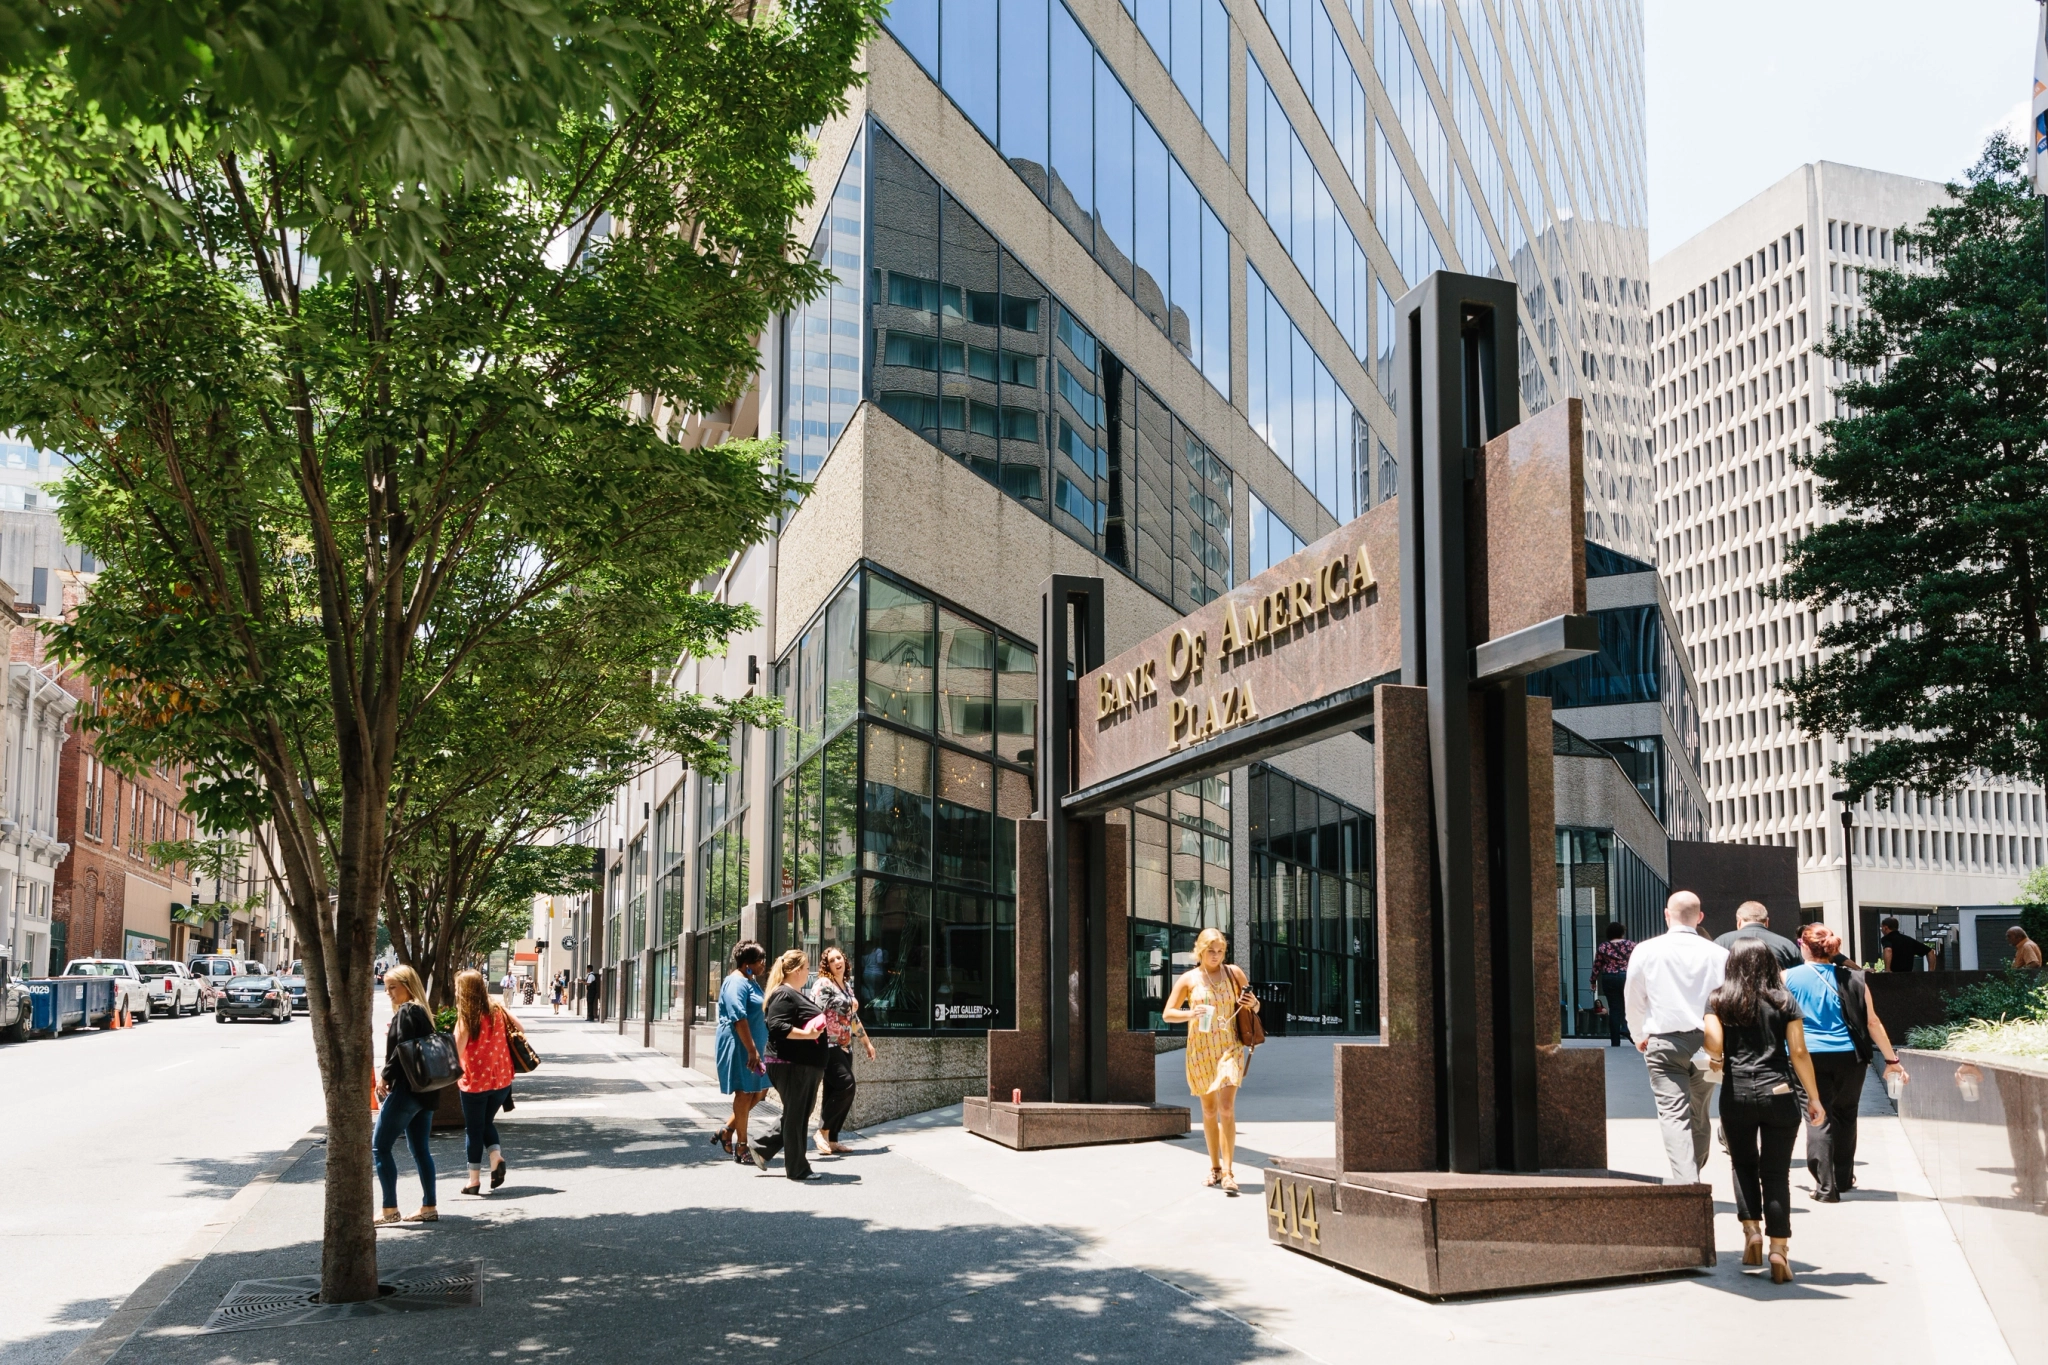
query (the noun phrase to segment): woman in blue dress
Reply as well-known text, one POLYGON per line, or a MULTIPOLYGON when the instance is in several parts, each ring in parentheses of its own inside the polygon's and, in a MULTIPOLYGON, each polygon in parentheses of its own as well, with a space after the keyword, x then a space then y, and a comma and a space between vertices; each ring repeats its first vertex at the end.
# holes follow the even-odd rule
POLYGON ((764 1011, 764 996, 758 980, 766 967, 767 955, 760 943, 748 939, 737 944, 732 955, 733 970, 725 979, 719 991, 716 1045, 716 1061, 721 1090, 734 1098, 730 1121, 712 1138, 741 1164, 747 1164, 748 1120, 750 1112, 771 1086, 762 1057, 768 1042, 764 1011))

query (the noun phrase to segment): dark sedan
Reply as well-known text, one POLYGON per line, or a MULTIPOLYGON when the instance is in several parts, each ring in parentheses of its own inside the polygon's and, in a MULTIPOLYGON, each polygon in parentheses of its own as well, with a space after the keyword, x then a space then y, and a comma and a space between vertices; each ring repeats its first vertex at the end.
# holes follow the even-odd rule
POLYGON ((265 1018, 277 1023, 289 1023, 293 1013, 292 1003, 279 978, 271 976, 246 976, 233 978, 222 985, 216 1007, 217 1021, 224 1024, 240 1018, 265 1018))
POLYGON ((306 1013, 309 1009, 305 978, 296 972, 279 976, 278 980, 282 989, 290 1001, 295 1013, 306 1013))

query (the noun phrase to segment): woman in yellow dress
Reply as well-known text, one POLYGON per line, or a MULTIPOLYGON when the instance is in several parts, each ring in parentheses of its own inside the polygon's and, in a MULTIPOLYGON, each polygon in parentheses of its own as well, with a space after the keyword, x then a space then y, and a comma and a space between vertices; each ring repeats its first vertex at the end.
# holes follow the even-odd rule
POLYGON ((1221 1186, 1230 1197, 1239 1194, 1233 1167, 1235 1139, 1235 1096, 1244 1076, 1250 1050, 1239 1043, 1238 1010, 1257 1012, 1260 1006, 1239 969, 1226 965, 1227 941, 1221 932, 1212 928, 1202 931, 1193 948, 1198 965, 1177 979, 1161 1014, 1165 1022, 1189 1024, 1185 1062, 1189 1091, 1202 1101, 1204 1136, 1213 1166, 1205 1186, 1221 1186))

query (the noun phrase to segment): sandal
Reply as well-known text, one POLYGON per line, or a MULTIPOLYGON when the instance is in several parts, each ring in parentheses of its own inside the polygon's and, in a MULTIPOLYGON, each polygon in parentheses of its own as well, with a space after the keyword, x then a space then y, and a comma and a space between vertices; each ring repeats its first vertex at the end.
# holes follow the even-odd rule
POLYGON ((1239 1188, 1233 1172, 1224 1174, 1222 1178, 1222 1186, 1227 1196, 1235 1197, 1239 1196, 1239 1188))
POLYGON ((1204 1184, 1204 1188, 1213 1188, 1219 1186, 1222 1182, 1222 1172, 1220 1167, 1213 1167, 1204 1184))
POLYGON ((401 1216, 397 1208, 383 1210, 373 1222, 373 1226, 395 1225, 401 1222, 401 1216))
POLYGON ((498 1189, 505 1181, 509 1164, 501 1159, 494 1168, 491 1174, 489 1183, 492 1190, 498 1189))
POLYGON ((438 1221, 438 1213, 436 1208, 431 1206, 421 1208, 417 1214, 408 1216, 401 1220, 406 1223, 429 1223, 438 1221))
POLYGON ((734 1132, 733 1127, 729 1124, 719 1129, 710 1139, 712 1144, 721 1146, 727 1154, 731 1154, 733 1150, 733 1140, 734 1132))
POLYGON ((480 1185, 476 1184, 461 1186, 460 1193, 466 1195, 475 1196, 480 1195, 481 1191, 480 1185))

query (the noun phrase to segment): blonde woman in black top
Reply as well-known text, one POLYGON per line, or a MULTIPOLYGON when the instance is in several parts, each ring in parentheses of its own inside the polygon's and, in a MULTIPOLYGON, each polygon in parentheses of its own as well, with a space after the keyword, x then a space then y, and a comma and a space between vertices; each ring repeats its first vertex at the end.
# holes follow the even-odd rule
POLYGON ((1768 1258, 1772 1282, 1785 1283, 1793 1278, 1789 1260, 1790 1161, 1801 1115, 1799 1093, 1804 1093, 1804 1118, 1816 1126, 1826 1121, 1806 1043, 1800 1007, 1784 986, 1778 963, 1765 941, 1739 938, 1729 952, 1722 985, 1710 995, 1704 1018, 1704 1046, 1712 1065, 1725 1067, 1719 1111, 1733 1170, 1736 1207, 1745 1234, 1744 1266, 1765 1265, 1764 1236, 1771 1238, 1768 1258), (1794 1074, 1804 1091, 1794 1092, 1794 1074))
POLYGON ((783 1109, 779 1127, 774 1133, 764 1133, 751 1144, 750 1155, 763 1172, 779 1150, 783 1156, 786 1176, 794 1180, 808 1180, 812 1175, 806 1151, 808 1122, 825 1072, 824 1021, 819 1007, 802 991, 810 973, 807 955, 801 950, 788 950, 777 959, 769 975, 764 1013, 768 1036, 766 1067, 783 1109))

